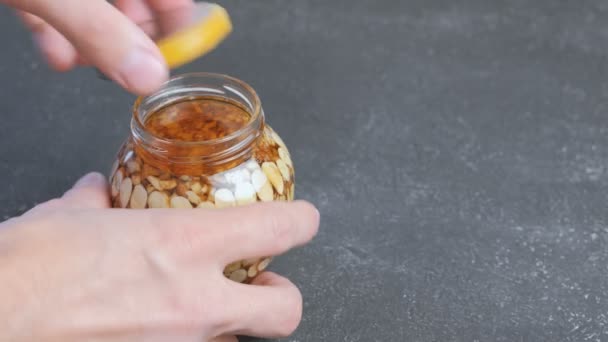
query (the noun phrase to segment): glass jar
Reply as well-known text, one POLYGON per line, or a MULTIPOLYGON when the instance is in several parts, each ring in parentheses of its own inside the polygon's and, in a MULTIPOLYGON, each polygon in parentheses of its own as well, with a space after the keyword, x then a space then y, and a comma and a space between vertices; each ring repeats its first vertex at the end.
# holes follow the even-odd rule
MULTIPOLYGON (((241 81, 224 75, 203 73, 195 73, 172 78, 156 93, 144 98, 139 98, 134 105, 130 136, 120 149, 110 175, 112 206, 118 208, 144 209, 148 208, 211 209, 251 204, 257 201, 294 200, 294 170, 288 149, 278 134, 265 124, 265 116, 258 96, 250 86, 241 81)), ((271 255, 249 260, 241 260, 228 265, 224 271, 225 276, 237 282, 249 282, 269 265, 271 255)))

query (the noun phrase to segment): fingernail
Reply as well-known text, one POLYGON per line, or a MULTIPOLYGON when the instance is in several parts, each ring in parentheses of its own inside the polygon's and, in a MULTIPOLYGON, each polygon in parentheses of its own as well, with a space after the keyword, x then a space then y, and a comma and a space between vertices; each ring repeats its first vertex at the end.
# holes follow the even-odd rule
POLYGON ((78 180, 74 186, 74 188, 92 186, 97 185, 101 185, 105 184, 106 180, 105 178, 102 174, 93 172, 95 173, 90 173, 84 176, 78 180))
POLYGON ((120 85, 131 91, 144 95, 153 92, 165 82, 168 77, 168 71, 164 62, 150 50, 142 47, 137 47, 129 54, 118 71, 118 75, 114 78, 120 85))

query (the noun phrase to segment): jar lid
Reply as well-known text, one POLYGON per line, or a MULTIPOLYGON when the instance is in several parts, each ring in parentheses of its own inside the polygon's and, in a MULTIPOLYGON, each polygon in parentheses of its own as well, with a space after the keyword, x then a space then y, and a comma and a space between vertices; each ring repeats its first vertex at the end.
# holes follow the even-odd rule
POLYGON ((173 69, 188 63, 208 53, 217 47, 232 31, 232 25, 227 10, 216 4, 202 2, 190 7, 160 14, 155 21, 160 33, 155 40, 169 68, 173 69))

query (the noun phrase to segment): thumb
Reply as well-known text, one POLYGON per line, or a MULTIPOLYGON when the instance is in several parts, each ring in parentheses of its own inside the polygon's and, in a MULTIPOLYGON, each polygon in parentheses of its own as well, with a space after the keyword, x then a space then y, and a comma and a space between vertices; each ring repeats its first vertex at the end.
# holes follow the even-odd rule
POLYGON ((110 204, 108 190, 108 184, 104 176, 98 173, 89 173, 76 182, 76 184, 62 196, 63 202, 68 206, 74 208, 109 208, 110 204))
POLYGON ((153 92, 168 78, 168 69, 160 52, 152 40, 135 24, 109 3, 103 0, 32 0, 26 1, 12 0, 4 1, 8 4, 38 16, 43 19, 57 30, 71 42, 81 56, 90 63, 94 65, 112 79, 128 90, 143 95, 153 92))

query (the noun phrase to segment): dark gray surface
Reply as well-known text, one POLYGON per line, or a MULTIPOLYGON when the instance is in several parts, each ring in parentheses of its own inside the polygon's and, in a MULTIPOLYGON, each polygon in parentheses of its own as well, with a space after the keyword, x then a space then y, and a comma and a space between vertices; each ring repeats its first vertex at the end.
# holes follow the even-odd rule
MULTIPOLYGON (((272 267, 300 284, 305 300, 305 314, 299 331, 286 341, 608 341, 608 215, 606 199, 608 192, 608 5, 607 1, 485 1, 317 0, 313 1, 237 0, 225 2, 235 20, 236 33, 218 51, 182 71, 214 71, 228 73, 251 83, 259 91, 271 124, 283 135, 297 162, 298 196, 315 202, 322 211, 322 230, 313 244, 279 259, 272 267)), ((0 8, 0 35, 4 45, 0 56, 1 168, 5 185, 0 195, 1 215, 16 215, 34 204, 59 194, 86 170, 107 170, 119 144, 126 136, 132 97, 111 85, 95 80, 93 71, 79 71, 64 75, 54 74, 41 64, 26 35, 6 10, 0 8)))

